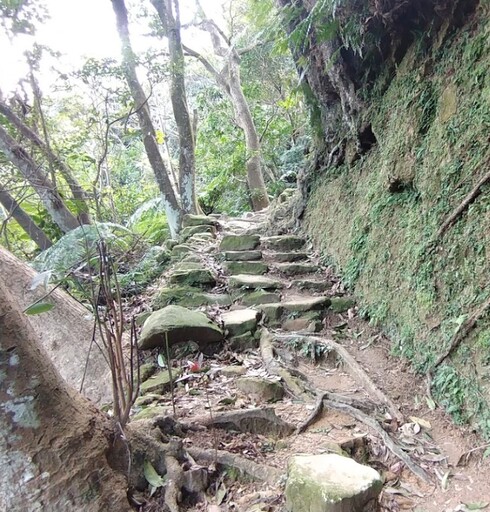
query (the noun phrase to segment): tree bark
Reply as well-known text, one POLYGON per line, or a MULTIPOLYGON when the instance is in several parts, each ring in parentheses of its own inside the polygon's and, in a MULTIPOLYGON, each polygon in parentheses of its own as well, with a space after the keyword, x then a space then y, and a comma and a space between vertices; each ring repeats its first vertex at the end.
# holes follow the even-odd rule
POLYGON ((179 136, 179 185, 182 208, 184 213, 198 213, 199 210, 195 192, 195 141, 191 118, 188 107, 185 83, 185 63, 180 31, 180 17, 178 0, 173 0, 174 7, 172 7, 172 0, 150 0, 157 12, 168 39, 170 62, 171 102, 179 136))
POLYGON ((70 211, 64 203, 60 195, 57 191, 52 183, 42 170, 27 153, 6 131, 1 125, 0 127, 0 149, 14 166, 19 170, 24 177, 34 189, 39 196, 46 209, 53 220, 61 229, 65 233, 79 226, 77 219, 70 211))
POLYGON ((54 368, 47 355, 39 346, 34 332, 26 317, 22 314, 6 287, 0 279, 0 409, 0 464, 2 468, 0 479, 0 495, 1 509, 13 512, 51 510, 62 510, 66 512, 100 512, 110 510, 131 511, 127 500, 125 478, 110 469, 105 453, 110 450, 112 429, 108 419, 86 400, 68 388, 54 368))
POLYGON ((269 200, 262 172, 260 140, 252 115, 241 84, 240 69, 240 54, 212 21, 204 19, 201 26, 210 34, 215 54, 221 57, 225 62, 221 71, 216 70, 208 60, 196 51, 184 46, 185 51, 190 55, 197 58, 211 74, 219 85, 229 97, 240 127, 244 131, 247 155, 246 160, 247 181, 251 200, 254 211, 261 210, 269 205, 269 200), (221 43, 226 43, 226 49, 221 43))
POLYGON ((111 0, 116 17, 118 31, 121 42, 124 73, 137 110, 138 119, 143 133, 143 140, 146 152, 164 200, 164 205, 168 223, 172 238, 175 238, 181 227, 183 212, 178 198, 170 180, 169 174, 159 150, 148 104, 147 98, 137 76, 135 55, 131 45, 128 22, 128 14, 124 0, 111 0))
POLYGON ((0 100, 0 113, 4 115, 22 135, 29 139, 42 153, 54 167, 58 169, 71 191, 76 204, 78 221, 82 224, 90 224, 91 222, 87 195, 74 175, 72 169, 57 155, 50 148, 39 136, 35 131, 28 126, 10 109, 6 103, 0 100))
POLYGON ((52 242, 41 229, 20 205, 12 195, 0 185, 0 204, 2 204, 12 218, 13 217, 20 226, 42 251, 52 246, 52 242))

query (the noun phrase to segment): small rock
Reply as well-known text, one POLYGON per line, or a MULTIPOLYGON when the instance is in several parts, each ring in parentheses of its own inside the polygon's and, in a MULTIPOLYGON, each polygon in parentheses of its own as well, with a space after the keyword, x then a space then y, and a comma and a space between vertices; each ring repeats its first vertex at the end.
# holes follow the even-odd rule
POLYGON ((174 305, 170 305, 151 314, 143 326, 138 344, 141 350, 148 350, 157 347, 164 347, 166 343, 165 334, 170 345, 181 342, 194 341, 200 344, 215 343, 223 340, 223 334, 220 328, 210 320, 207 316, 202 313, 179 306, 174 305))
POLYGON ((242 274, 261 275, 267 273, 269 269, 267 264, 259 261, 231 261, 229 262, 225 262, 224 267, 228 273, 233 274, 242 274))
POLYGON ((322 329, 322 325, 321 321, 317 320, 313 320, 307 317, 299 317, 301 318, 288 319, 283 322, 282 327, 286 331, 293 332, 297 331, 314 332, 318 332, 322 329))
POLYGON ((259 401, 278 401, 282 399, 284 395, 284 389, 280 383, 276 381, 272 381, 257 377, 244 377, 237 379, 235 383, 238 389, 239 389, 246 394, 251 396, 259 401))
POLYGON ((281 288, 284 286, 280 281, 266 277, 261 276, 247 275, 242 274, 240 275, 234 275, 229 278, 229 286, 232 288, 257 289, 276 289, 281 288))
POLYGON ((256 331, 254 335, 250 330, 240 335, 229 338, 229 345, 231 350, 238 351, 243 351, 256 349, 258 347, 259 343, 258 331, 256 331))
POLYGON ((290 512, 363 512, 367 504, 376 500, 382 488, 383 482, 378 472, 371 467, 360 465, 352 459, 335 454, 327 454, 323 455, 295 455, 288 462, 288 475, 285 492, 286 498, 286 510, 290 512))
POLYGON ((274 326, 279 324, 282 317, 284 313, 284 309, 281 303, 271 303, 269 304, 264 304, 257 306, 263 313, 265 317, 266 324, 270 326, 274 326))
POLYGON ((293 280, 291 284, 292 287, 295 287, 301 290, 307 290, 315 292, 323 292, 327 290, 331 287, 331 283, 326 281, 317 281, 305 279, 300 279, 298 280, 293 280))
POLYGON ((228 331, 228 336, 230 337, 242 335, 248 331, 255 331, 260 314, 260 312, 254 309, 243 309, 239 310, 233 310, 222 314, 222 319, 225 331, 228 331))
POLYGON ((224 253, 224 259, 227 261, 253 261, 262 259, 262 252, 258 250, 250 250, 248 251, 228 251, 224 253))
POLYGON ((260 239, 259 235, 224 235, 220 245, 220 249, 222 252, 229 251, 241 251, 252 250, 256 248, 260 243, 260 239))
POLYGON ((305 244, 305 240, 300 237, 292 235, 284 235, 280 236, 273 236, 265 238, 262 238, 261 242, 264 247, 271 250, 286 252, 293 251, 301 248, 305 244))
POLYGON ((159 416, 167 416, 169 412, 169 408, 164 406, 151 406, 143 408, 140 412, 132 416, 131 420, 136 421, 150 419, 159 416))
MULTIPOLYGON (((168 370, 164 370, 152 376, 140 385, 140 393, 143 395, 147 393, 159 393, 161 394, 170 389, 170 378, 168 370)), ((172 368, 172 380, 181 375, 182 370, 179 368, 172 368)))

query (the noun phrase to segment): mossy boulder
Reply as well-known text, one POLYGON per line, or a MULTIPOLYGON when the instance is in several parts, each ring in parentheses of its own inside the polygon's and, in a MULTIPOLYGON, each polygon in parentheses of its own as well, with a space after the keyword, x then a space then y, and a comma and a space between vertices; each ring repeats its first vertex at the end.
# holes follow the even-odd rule
POLYGON ((288 462, 288 475, 285 492, 286 500, 286 510, 290 512, 364 512, 368 504, 375 504, 383 484, 382 478, 377 471, 370 467, 359 464, 352 459, 335 454, 327 454, 323 455, 295 455, 288 462))
POLYGON ((182 342, 193 341, 199 344, 199 346, 215 343, 223 340, 223 334, 220 328, 205 315, 199 312, 175 305, 170 305, 151 314, 144 324, 139 341, 139 348, 143 350, 149 350, 158 347, 164 347, 166 343, 166 335, 170 345, 182 342))
POLYGON ((161 289, 152 301, 152 308, 156 310, 172 304, 174 304, 190 308, 196 308, 205 305, 212 305, 227 306, 231 305, 232 301, 230 296, 226 294, 217 294, 207 293, 198 288, 183 286, 176 287, 170 287, 161 289))
POLYGON ((266 263, 259 261, 228 261, 223 265, 227 272, 231 274, 241 274, 262 275, 268 272, 268 266, 266 263))
MULTIPOLYGON (((140 386, 140 394, 152 393, 156 393, 161 394, 170 389, 170 385, 171 381, 170 376, 168 370, 163 370, 145 380, 140 386)), ((173 368, 172 371, 172 380, 180 376, 183 371, 179 368, 173 368)))
POLYGON ((257 248, 260 243, 260 239, 259 235, 224 235, 220 245, 220 249, 222 252, 229 251, 242 251, 253 250, 257 248))

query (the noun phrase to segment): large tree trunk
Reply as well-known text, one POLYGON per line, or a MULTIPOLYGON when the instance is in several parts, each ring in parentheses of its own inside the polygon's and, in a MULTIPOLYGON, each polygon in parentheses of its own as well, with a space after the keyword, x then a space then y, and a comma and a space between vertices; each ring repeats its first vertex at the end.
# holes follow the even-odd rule
POLYGON ((178 0, 173 0, 174 8, 172 6, 172 0, 151 0, 158 14, 168 39, 170 59, 171 99, 173 111, 179 135, 179 165, 180 169, 179 184, 182 208, 184 213, 197 213, 199 209, 197 203, 195 191, 195 142, 191 118, 188 107, 185 83, 185 65, 180 30, 180 17, 178 0))
POLYGON ((27 319, 21 312, 4 283, 0 279, 0 401, 2 410, 0 416, 0 508, 11 512, 38 511, 88 512, 131 511, 126 496, 126 480, 110 468, 105 454, 111 447, 112 428, 107 418, 86 400, 68 388, 49 360, 47 354, 39 347, 35 333, 27 319))
POLYGON ((15 140, 0 125, 0 149, 10 161, 21 173, 27 181, 34 189, 39 196, 49 214, 53 220, 59 227, 65 233, 79 226, 78 221, 66 206, 52 183, 42 170, 32 159, 23 148, 19 146, 15 140))
POLYGON ((240 126, 244 130, 246 144, 247 156, 246 162, 247 174, 247 180, 254 211, 258 211, 268 207, 269 201, 262 170, 261 161, 260 139, 241 85, 239 63, 232 61, 229 66, 229 91, 233 106, 240 126))
POLYGON ((19 133, 29 139, 42 153, 55 168, 61 173, 72 193, 76 205, 78 221, 82 224, 90 224, 91 222, 87 195, 75 177, 72 170, 60 157, 56 155, 46 143, 41 139, 37 133, 28 126, 8 107, 6 103, 0 100, 0 113, 4 115, 15 127, 19 133))
POLYGON ((171 236, 175 237, 180 229, 183 215, 182 209, 175 191, 170 180, 169 174, 158 147, 155 135, 155 130, 152 122, 147 98, 137 76, 136 69, 136 59, 131 45, 128 22, 128 14, 124 0, 111 0, 117 21, 117 27, 122 46, 122 53, 125 77, 132 95, 143 134, 143 140, 148 158, 151 165, 164 200, 164 205, 171 236))
POLYGON ((40 343, 54 365, 68 384, 99 405, 112 403, 112 381, 108 365, 100 349, 102 344, 97 332, 94 332, 94 320, 89 311, 60 288, 55 289, 47 298, 42 299, 50 285, 44 286, 40 283, 34 290, 32 285, 36 277, 40 276, 28 265, 0 246, 0 281, 5 284, 16 303, 23 310, 38 300, 54 304, 54 308, 47 312, 29 317, 31 326, 37 334, 40 343), (95 341, 91 342, 94 335, 95 341))
POLYGON ((13 217, 20 226, 42 251, 52 246, 52 242, 27 213, 22 208, 13 196, 6 190, 5 190, 0 183, 0 204, 2 204, 12 218, 13 217))

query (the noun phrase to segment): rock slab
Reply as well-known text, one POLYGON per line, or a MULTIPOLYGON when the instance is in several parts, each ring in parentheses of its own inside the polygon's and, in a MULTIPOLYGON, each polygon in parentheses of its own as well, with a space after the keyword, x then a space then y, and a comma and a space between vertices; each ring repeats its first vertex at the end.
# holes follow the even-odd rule
POLYGON ((248 331, 253 332, 256 328, 258 320, 260 316, 260 312, 254 309, 242 309, 240 310, 233 310, 222 314, 222 319, 224 327, 230 337, 235 336, 240 336, 248 331))
POLYGON ((175 305, 170 305, 151 314, 145 322, 140 337, 138 344, 141 350, 147 350, 159 347, 164 347, 166 343, 165 334, 167 334, 169 345, 181 342, 194 341, 200 345, 204 345, 218 342, 223 340, 223 334, 220 328, 210 320, 207 316, 202 313, 179 306, 175 305))
POLYGON ((222 252, 231 251, 244 251, 253 250, 257 248, 260 243, 260 239, 259 235, 224 235, 220 245, 220 249, 222 252))
POLYGON ((352 459, 335 454, 328 454, 324 455, 295 455, 288 462, 288 475, 285 492, 286 498, 286 510, 290 512, 363 512, 367 504, 376 500, 382 488, 383 482, 378 472, 372 468, 359 464, 352 459))

